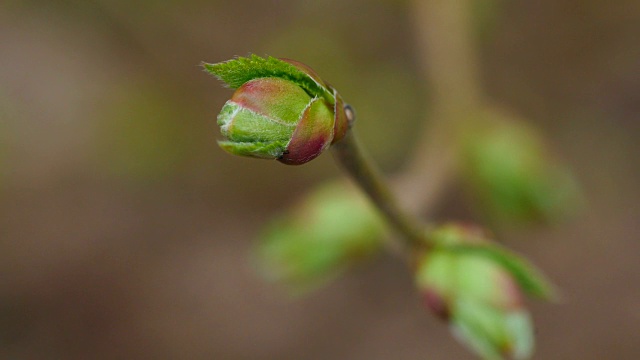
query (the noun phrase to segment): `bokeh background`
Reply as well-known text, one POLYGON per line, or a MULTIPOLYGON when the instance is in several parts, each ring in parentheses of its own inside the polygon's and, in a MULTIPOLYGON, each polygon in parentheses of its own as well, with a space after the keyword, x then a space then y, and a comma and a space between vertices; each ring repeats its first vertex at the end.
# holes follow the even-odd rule
MULTIPOLYGON (((294 58, 309 64, 329 80, 358 110, 363 141, 388 174, 398 170, 410 153, 429 107, 429 91, 416 49, 416 38, 409 1, 391 0, 239 1, 7 0, 0 3, 0 359, 472 359, 421 306, 403 263, 384 255, 304 298, 291 298, 281 287, 266 283, 251 263, 252 245, 263 224, 288 206, 313 185, 340 174, 327 154, 307 166, 295 167, 228 156, 217 147, 216 114, 231 93, 199 68, 201 61, 215 62, 250 53, 294 58)), ((640 359, 640 125, 640 4, 637 0, 599 1, 569 0, 513 1, 477 1, 474 15, 482 83, 493 102, 508 106, 542 131, 582 184, 587 206, 577 218, 553 227, 504 228, 498 234, 509 246, 533 259, 564 291, 562 304, 531 303, 538 333, 537 359, 640 359)), ((477 219, 455 186, 451 186, 435 216, 440 219, 477 219)))

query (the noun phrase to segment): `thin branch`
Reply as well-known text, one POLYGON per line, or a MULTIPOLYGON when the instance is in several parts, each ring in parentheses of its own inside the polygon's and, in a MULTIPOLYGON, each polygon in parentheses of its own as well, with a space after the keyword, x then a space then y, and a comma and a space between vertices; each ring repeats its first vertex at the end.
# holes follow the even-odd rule
POLYGON ((335 159, 369 196, 374 203, 389 222, 402 236, 403 242, 395 238, 390 238, 390 247, 396 252, 407 255, 413 247, 427 246, 425 239, 425 228, 418 219, 400 208, 396 199, 393 195, 384 178, 375 165, 364 152, 351 128, 343 139, 331 146, 332 151, 335 159))

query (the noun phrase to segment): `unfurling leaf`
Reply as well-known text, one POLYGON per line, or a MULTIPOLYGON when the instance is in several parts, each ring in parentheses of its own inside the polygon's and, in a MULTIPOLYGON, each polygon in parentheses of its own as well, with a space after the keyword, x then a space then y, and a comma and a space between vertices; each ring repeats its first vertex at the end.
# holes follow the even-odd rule
POLYGON ((276 159, 283 163, 290 165, 304 164, 318 156, 333 143, 340 140, 349 128, 343 101, 337 91, 327 84, 309 67, 301 63, 287 59, 263 58, 253 55, 248 58, 240 58, 216 64, 203 64, 205 69, 236 90, 232 97, 223 107, 218 117, 218 124, 226 140, 218 143, 227 152, 237 155, 268 159, 276 159))

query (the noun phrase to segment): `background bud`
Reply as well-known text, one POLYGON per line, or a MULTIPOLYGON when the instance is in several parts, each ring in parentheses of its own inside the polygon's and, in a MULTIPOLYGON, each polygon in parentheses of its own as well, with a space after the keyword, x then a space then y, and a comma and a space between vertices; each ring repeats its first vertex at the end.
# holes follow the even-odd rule
POLYGON ((261 272, 269 279, 284 283, 296 291, 312 289, 331 279, 353 263, 374 254, 381 249, 382 239, 386 232, 384 223, 376 211, 362 194, 346 182, 336 182, 323 185, 306 196, 286 214, 277 219, 266 229, 259 242, 256 253, 261 272))
POLYGON ((464 177, 486 213, 496 220, 512 221, 557 221, 571 214, 579 207, 581 200, 579 189, 568 168, 559 163, 552 155, 542 137, 532 128, 519 119, 506 112, 490 109, 483 113, 465 129, 461 153, 464 177))
POLYGON ((451 325, 454 335, 476 353, 486 359, 526 359, 532 354, 534 341, 531 319, 523 303, 522 292, 536 293, 530 285, 543 280, 524 261, 494 246, 482 236, 482 231, 474 227, 450 224, 438 228, 429 235, 435 245, 433 249, 419 257, 416 273, 416 284, 424 298, 428 308, 451 325))
POLYGON ((253 55, 249 58, 241 58, 217 64, 204 64, 205 69, 237 90, 229 101, 224 105, 217 120, 222 133, 228 140, 219 142, 221 147, 232 154, 270 159, 277 159, 285 164, 296 165, 305 163, 315 158, 332 143, 343 137, 348 127, 342 100, 335 90, 324 82, 320 78, 310 67, 292 60, 269 58, 263 58, 253 55))

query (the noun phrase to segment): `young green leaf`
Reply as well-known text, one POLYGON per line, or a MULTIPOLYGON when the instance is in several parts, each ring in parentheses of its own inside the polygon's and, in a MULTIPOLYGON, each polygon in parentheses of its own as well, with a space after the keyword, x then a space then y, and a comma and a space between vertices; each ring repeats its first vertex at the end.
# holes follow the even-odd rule
POLYGON ((231 88, 236 89, 251 80, 259 78, 270 77, 275 77, 292 81, 302 88, 310 95, 314 97, 322 97, 328 100, 333 100, 333 94, 321 80, 313 77, 293 64, 289 62, 272 57, 263 58, 253 54, 249 57, 240 57, 227 61, 214 64, 204 63, 202 64, 205 70, 227 84, 231 88))
POLYGON ((504 249, 498 245, 492 244, 453 244, 441 246, 442 248, 452 252, 474 255, 480 255, 491 259, 506 269, 514 278, 520 286, 527 294, 543 299, 552 300, 558 298, 558 293, 554 286, 549 282, 543 274, 525 259, 504 249))

